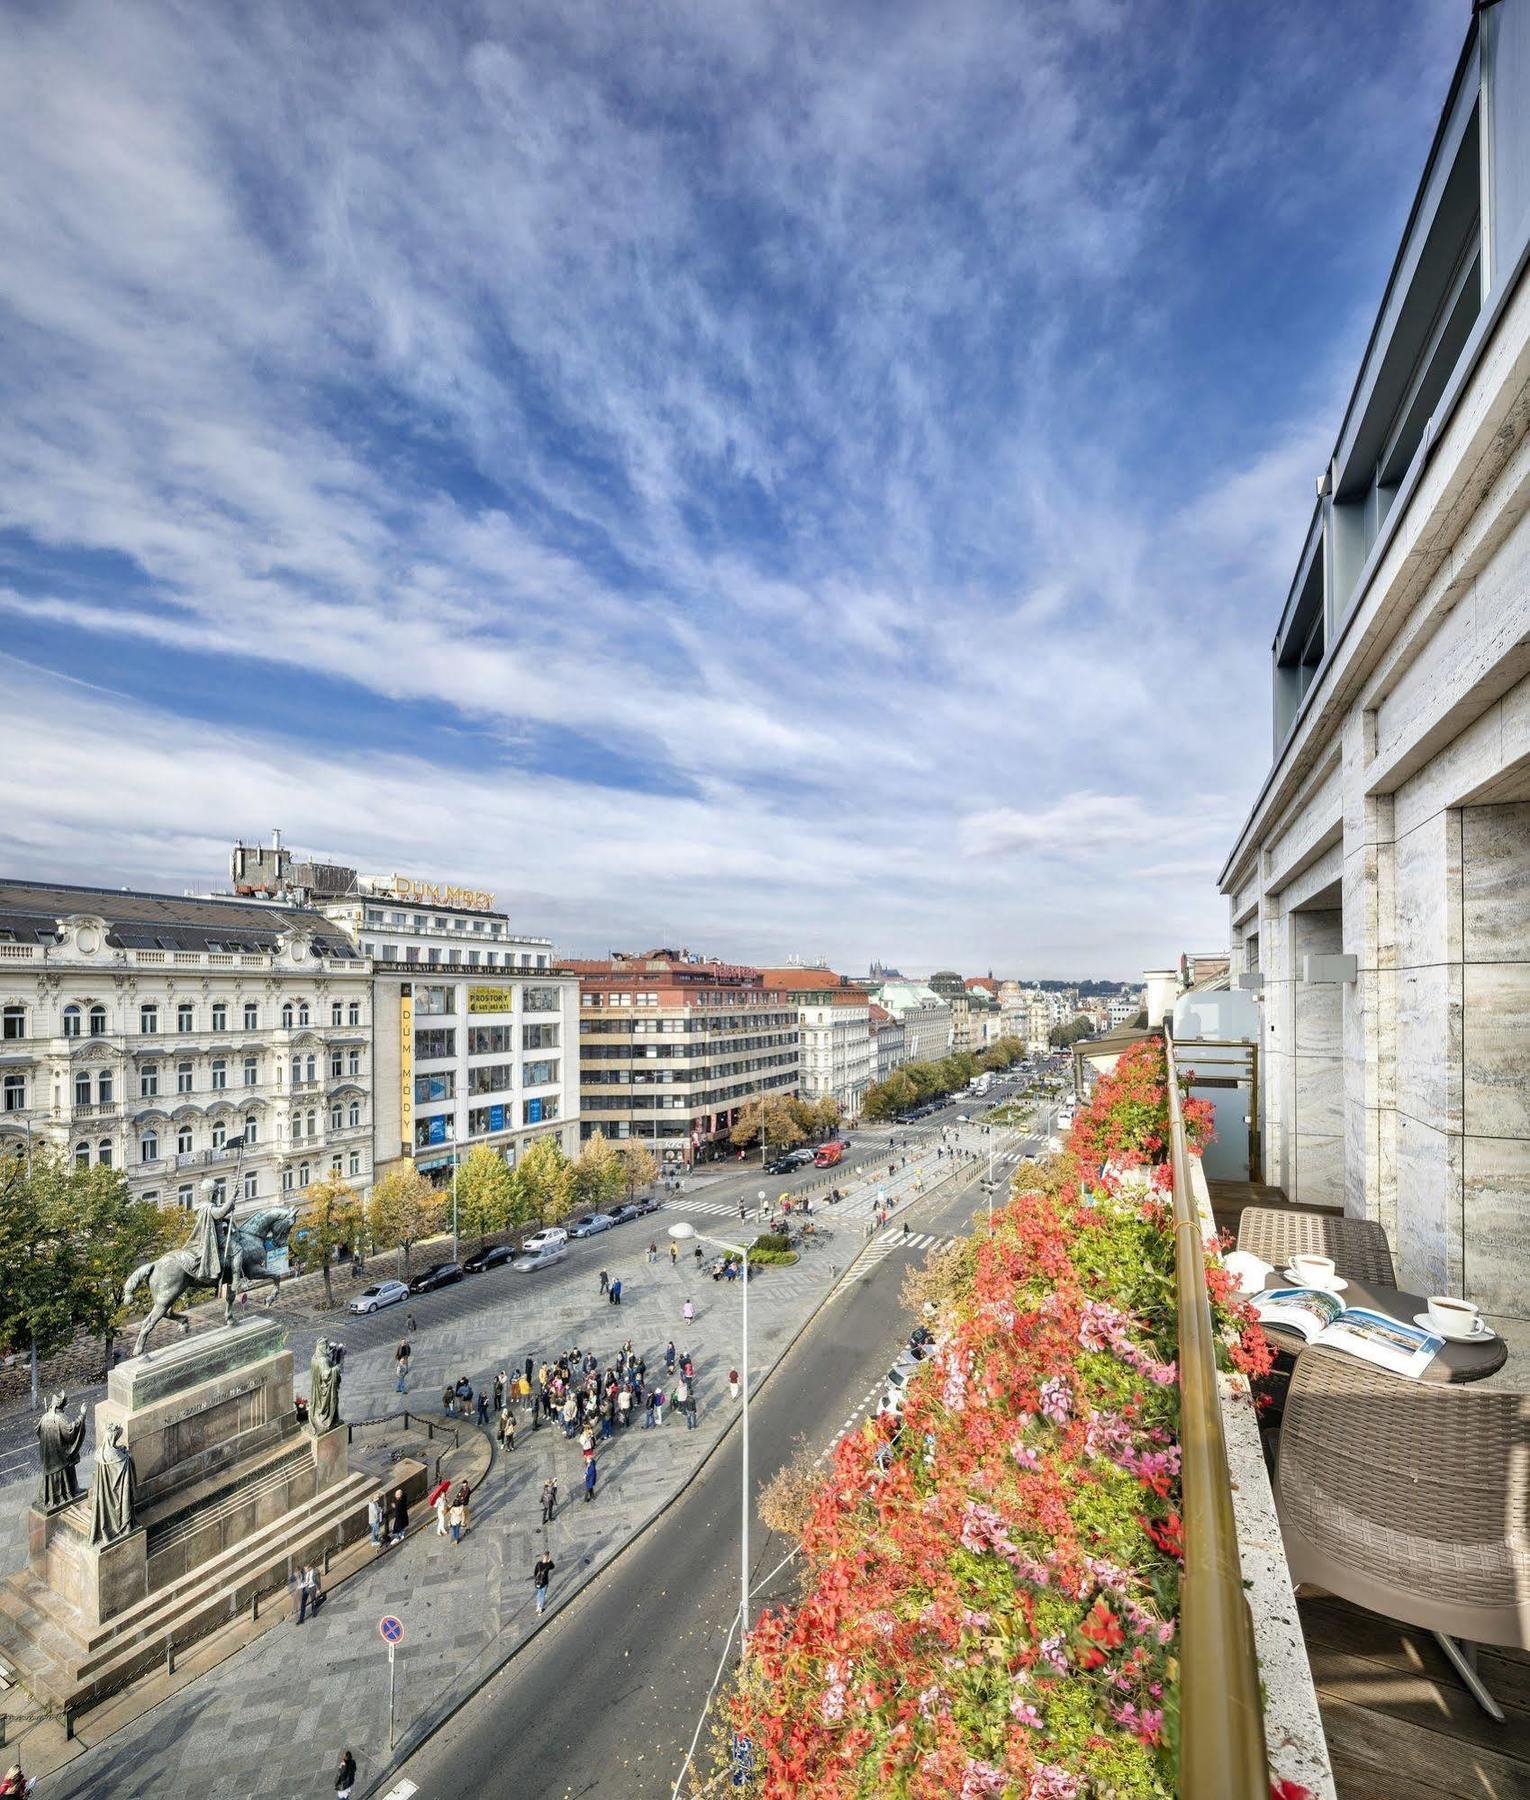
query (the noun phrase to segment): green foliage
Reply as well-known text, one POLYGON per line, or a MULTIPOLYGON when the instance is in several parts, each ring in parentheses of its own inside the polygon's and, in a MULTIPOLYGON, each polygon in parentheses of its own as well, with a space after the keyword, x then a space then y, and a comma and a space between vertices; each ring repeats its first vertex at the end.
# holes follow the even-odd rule
POLYGON ((753 1248, 770 1253, 790 1250, 790 1237, 784 1233, 762 1233, 755 1238, 753 1248))
POLYGON ((364 1222, 362 1205, 356 1192, 345 1180, 331 1176, 310 1185, 301 1196, 301 1212, 291 1243, 294 1268, 319 1267, 323 1272, 326 1306, 333 1303, 331 1268, 336 1253, 355 1244, 360 1238, 364 1222))
POLYGON ((626 1186, 626 1190, 629 1197, 637 1191, 652 1186, 658 1175, 658 1165, 652 1153, 640 1143, 629 1142, 620 1147, 618 1153, 626 1186))
POLYGON ((1065 1048, 1093 1034, 1094 1026, 1090 1020, 1080 1015, 1067 1024, 1053 1027, 1049 1033, 1049 1041, 1054 1048, 1065 1048))
POLYGON ((542 1137, 535 1140, 521 1156, 515 1170, 518 1189, 514 1220, 517 1225, 557 1223, 571 1211, 573 1199, 573 1166, 555 1137, 542 1137))
POLYGON ((617 1152, 601 1132, 596 1131, 585 1143, 571 1173, 571 1199, 576 1207, 588 1210, 603 1210, 616 1203, 626 1185, 625 1172, 617 1152))
POLYGON ((756 1245, 749 1250, 749 1260, 751 1267, 770 1265, 791 1265, 798 1261, 797 1253, 789 1249, 763 1249, 756 1245))
POLYGON ((366 1208, 366 1222, 372 1242, 379 1248, 399 1250, 401 1270, 407 1269, 410 1250, 418 1242, 439 1230, 444 1209, 441 1195, 410 1162, 390 1171, 375 1183, 366 1208))
POLYGON ((510 1170, 500 1153, 486 1144, 472 1148, 457 1169, 457 1200, 459 1233, 484 1240, 490 1233, 505 1230, 510 1225, 514 1185, 510 1170))

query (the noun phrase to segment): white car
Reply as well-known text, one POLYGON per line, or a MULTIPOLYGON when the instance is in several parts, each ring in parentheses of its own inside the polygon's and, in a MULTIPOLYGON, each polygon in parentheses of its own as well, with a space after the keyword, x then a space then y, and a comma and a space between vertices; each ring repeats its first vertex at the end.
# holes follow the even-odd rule
POLYGON ((568 1240, 568 1234, 562 1227, 548 1227, 540 1230, 528 1237, 521 1246, 521 1255, 534 1255, 553 1247, 565 1247, 568 1240))
POLYGON ((901 1415, 904 1401, 905 1390, 910 1376, 918 1368, 920 1359, 916 1359, 909 1350, 905 1349, 900 1354, 887 1375, 886 1387, 877 1407, 878 1416, 889 1414, 901 1415))
POLYGON ((568 1252, 566 1242, 546 1243, 539 1248, 523 1254, 515 1259, 511 1267, 518 1272, 534 1272, 566 1259, 568 1252))
POLYGON ((369 1314, 383 1307, 408 1299, 409 1289, 404 1282, 392 1278, 369 1286, 349 1302, 347 1310, 353 1314, 369 1314))

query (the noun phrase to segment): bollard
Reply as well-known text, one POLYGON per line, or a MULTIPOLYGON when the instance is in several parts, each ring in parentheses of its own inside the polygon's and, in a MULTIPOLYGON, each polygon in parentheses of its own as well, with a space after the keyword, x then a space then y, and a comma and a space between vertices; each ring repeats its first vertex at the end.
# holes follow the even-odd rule
POLYGON ((258 1620, 259 1612, 259 1596, 257 1591, 251 1594, 250 1615, 252 1622, 258 1620))
POLYGON ((72 1705, 66 1705, 63 1711, 63 1718, 64 1732, 66 1741, 72 1741, 75 1734, 75 1713, 72 1705))

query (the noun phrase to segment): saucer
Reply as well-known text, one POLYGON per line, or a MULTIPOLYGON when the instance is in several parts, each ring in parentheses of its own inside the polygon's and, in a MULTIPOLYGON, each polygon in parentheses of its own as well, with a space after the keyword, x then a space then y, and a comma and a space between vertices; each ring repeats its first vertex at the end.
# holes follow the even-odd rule
POLYGON ((1451 1330, 1438 1324, 1426 1310, 1415 1316, 1413 1322, 1422 1329, 1455 1343, 1481 1343, 1496 1339, 1497 1333, 1480 1318, 1476 1329, 1464 1332, 1451 1330))
POLYGON ((1323 1284, 1300 1278, 1293 1269, 1288 1268, 1281 1271, 1283 1278, 1292 1285, 1335 1294, 1345 1291, 1349 1284, 1344 1278, 1335 1276, 1331 1282, 1323 1284))

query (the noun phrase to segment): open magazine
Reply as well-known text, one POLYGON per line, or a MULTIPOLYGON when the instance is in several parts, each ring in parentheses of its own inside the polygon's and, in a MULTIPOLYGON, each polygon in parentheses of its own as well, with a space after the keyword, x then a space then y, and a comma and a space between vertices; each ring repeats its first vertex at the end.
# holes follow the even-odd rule
POLYGON ((1261 1322, 1297 1332, 1308 1342, 1330 1346, 1405 1377, 1418 1379, 1446 1340, 1440 1336, 1366 1307, 1345 1307, 1338 1297, 1321 1289, 1289 1287, 1265 1291, 1252 1301, 1261 1322))

